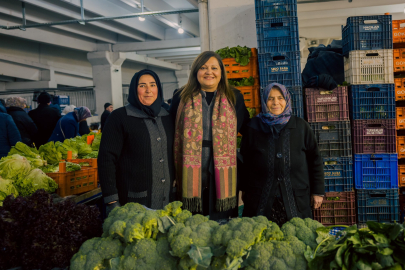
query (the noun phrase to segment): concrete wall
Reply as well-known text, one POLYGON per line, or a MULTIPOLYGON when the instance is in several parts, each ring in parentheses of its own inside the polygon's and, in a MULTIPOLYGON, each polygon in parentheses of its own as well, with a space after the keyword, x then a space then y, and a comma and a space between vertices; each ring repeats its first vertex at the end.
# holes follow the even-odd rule
POLYGON ((209 0, 208 4, 209 12, 210 47, 210 49, 214 51, 227 46, 232 47, 239 45, 242 46, 257 47, 255 16, 254 0, 209 0))

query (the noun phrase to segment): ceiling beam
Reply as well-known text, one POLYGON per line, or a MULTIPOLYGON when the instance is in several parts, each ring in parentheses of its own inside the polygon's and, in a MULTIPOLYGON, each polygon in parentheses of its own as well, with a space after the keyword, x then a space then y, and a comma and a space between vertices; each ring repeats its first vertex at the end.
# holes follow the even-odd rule
POLYGON ((166 60, 171 62, 172 61, 184 59, 190 59, 194 60, 198 55, 197 53, 196 55, 192 55, 176 56, 168 56, 157 58, 156 59, 166 60))
POLYGON ((171 63, 152 58, 142 55, 137 54, 134 52, 129 52, 131 53, 126 53, 126 60, 145 64, 149 66, 153 66, 172 70, 180 70, 183 68, 179 65, 178 65, 171 63))
POLYGON ((156 50, 148 50, 136 52, 139 54, 149 55, 150 54, 162 54, 171 55, 174 53, 183 53, 187 52, 201 53, 201 47, 189 47, 185 48, 181 48, 156 50))
MULTIPOLYGON (((117 36, 115 33, 109 32, 104 31, 96 27, 91 26, 89 27, 84 27, 80 25, 75 25, 61 25, 51 26, 54 28, 75 34, 105 42, 110 43, 117 43, 117 36)), ((44 23, 56 21, 61 20, 55 16, 51 13, 38 12, 38 8, 31 8, 26 14, 26 19, 31 22, 38 23, 44 23)), ((0 7, 0 13, 21 19, 21 5, 15 5, 15 3, 19 4, 19 2, 15 2, 5 1, 0 7)))
MULTIPOLYGON (((51 2, 47 2, 40 0, 24 0, 24 2, 28 3, 35 6, 40 7, 46 10, 75 19, 80 20, 82 16, 77 12, 73 11, 70 9, 63 7, 51 2)), ((126 29, 118 27, 118 24, 114 22, 117 26, 113 26, 110 22, 95 21, 87 24, 93 25, 105 30, 136 40, 141 41, 145 41, 145 34, 139 34, 134 31, 130 31, 126 29)), ((89 16, 85 12, 86 18, 91 18, 94 16, 89 16)))
POLYGON ((198 1, 196 0, 186 0, 186 1, 195 7, 198 8, 198 1))
MULTIPOLYGON (((123 7, 117 5, 112 2, 105 0, 84 0, 83 3, 85 11, 89 11, 93 13, 97 14, 101 16, 118 16, 125 15, 129 14, 128 10, 123 7)), ((128 18, 130 19, 114 20, 117 22, 138 31, 140 31, 152 37, 162 40, 164 39, 164 28, 150 21, 147 24, 140 21, 136 18, 128 18)), ((80 7, 80 0, 64 0, 68 3, 76 7, 80 7)))
POLYGON ((167 40, 161 41, 138 42, 128 43, 118 43, 113 45, 113 52, 128 52, 148 50, 170 49, 174 48, 193 47, 200 47, 200 38, 188 38, 186 39, 167 40))
POLYGON ((169 57, 182 56, 194 56, 199 54, 201 52, 197 51, 185 51, 183 52, 178 52, 164 53, 152 54, 154 53, 148 54, 147 55, 148 57, 161 58, 169 57))
MULTIPOLYGON (((37 28, 33 28, 28 31, 14 30, 8 30, 0 29, 0 34, 17 37, 20 38, 35 41, 40 43, 44 43, 78 50, 88 52, 96 50, 96 43, 89 39, 85 38, 82 39, 71 34, 65 33, 58 33, 47 30, 37 28)), ((6 19, 0 16, 0 25, 13 25, 16 23, 15 20, 6 19)))

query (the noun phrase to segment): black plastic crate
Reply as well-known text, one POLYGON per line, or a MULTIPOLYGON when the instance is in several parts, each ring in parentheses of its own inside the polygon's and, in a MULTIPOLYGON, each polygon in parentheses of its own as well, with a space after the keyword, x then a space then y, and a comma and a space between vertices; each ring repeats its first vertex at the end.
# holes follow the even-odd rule
POLYGON ((322 157, 352 157, 351 134, 350 121, 338 121, 336 122, 329 122, 309 123, 314 132, 318 145, 320 152, 322 157))
POLYGON ((386 189, 384 190, 357 190, 357 204, 358 220, 359 224, 363 224, 369 221, 373 221, 383 223, 391 223, 399 221, 399 198, 398 189, 386 189))
POLYGON ((349 55, 349 51, 360 50, 368 50, 389 49, 393 49, 392 28, 392 15, 378 15, 374 16, 362 16, 348 17, 347 19, 346 26, 342 27, 342 49, 344 57, 349 55))

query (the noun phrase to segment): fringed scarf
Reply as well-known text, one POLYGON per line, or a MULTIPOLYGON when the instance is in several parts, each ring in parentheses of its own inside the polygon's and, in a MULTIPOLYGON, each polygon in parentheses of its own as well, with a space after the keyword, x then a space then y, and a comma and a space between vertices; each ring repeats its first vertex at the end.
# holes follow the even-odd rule
MULTIPOLYGON (((192 212, 202 212, 202 190, 201 167, 203 132, 202 96, 200 93, 185 103, 181 102, 178 109, 176 117, 174 153, 175 153, 176 179, 179 185, 179 194, 182 198, 183 203, 185 208, 192 212)), ((225 211, 237 207, 236 178, 237 132, 237 119, 234 107, 229 101, 224 94, 217 94, 214 105, 212 117, 212 129, 215 183, 216 193, 216 211, 225 211)))

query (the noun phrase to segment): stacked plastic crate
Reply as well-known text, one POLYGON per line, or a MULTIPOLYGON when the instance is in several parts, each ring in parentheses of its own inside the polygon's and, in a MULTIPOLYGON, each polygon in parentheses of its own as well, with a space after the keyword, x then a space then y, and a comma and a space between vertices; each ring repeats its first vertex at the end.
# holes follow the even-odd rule
POLYGON ((297 0, 255 0, 256 22, 257 37, 260 80, 260 84, 262 91, 268 84, 276 82, 285 85, 290 92, 292 99, 292 106, 293 114, 299 117, 303 118, 303 99, 300 60, 299 40, 297 10, 297 0))
POLYGON ((316 137, 321 154, 323 158, 325 181, 325 196, 321 208, 313 210, 314 218, 326 226, 335 225, 352 225, 356 223, 355 196, 353 189, 353 175, 352 168, 353 164, 351 144, 351 137, 349 116, 348 93, 348 87, 337 87, 336 89, 330 90, 305 88, 306 106, 306 117, 316 137))
POLYGON ((393 75, 392 24, 392 15, 379 15, 377 16, 367 16, 349 17, 345 26, 342 30, 342 39, 345 73, 345 80, 350 84, 349 91, 350 117, 352 121, 354 164, 354 174, 357 204, 358 224, 362 227, 368 221, 375 221, 385 223, 399 221, 398 216, 398 156, 396 150, 395 117, 395 95, 393 75))
POLYGON ((398 157, 399 181, 400 193, 399 197, 400 211, 400 217, 402 222, 404 221, 405 211, 405 20, 392 20, 394 57, 394 71, 395 93, 397 115, 397 147, 398 157))

